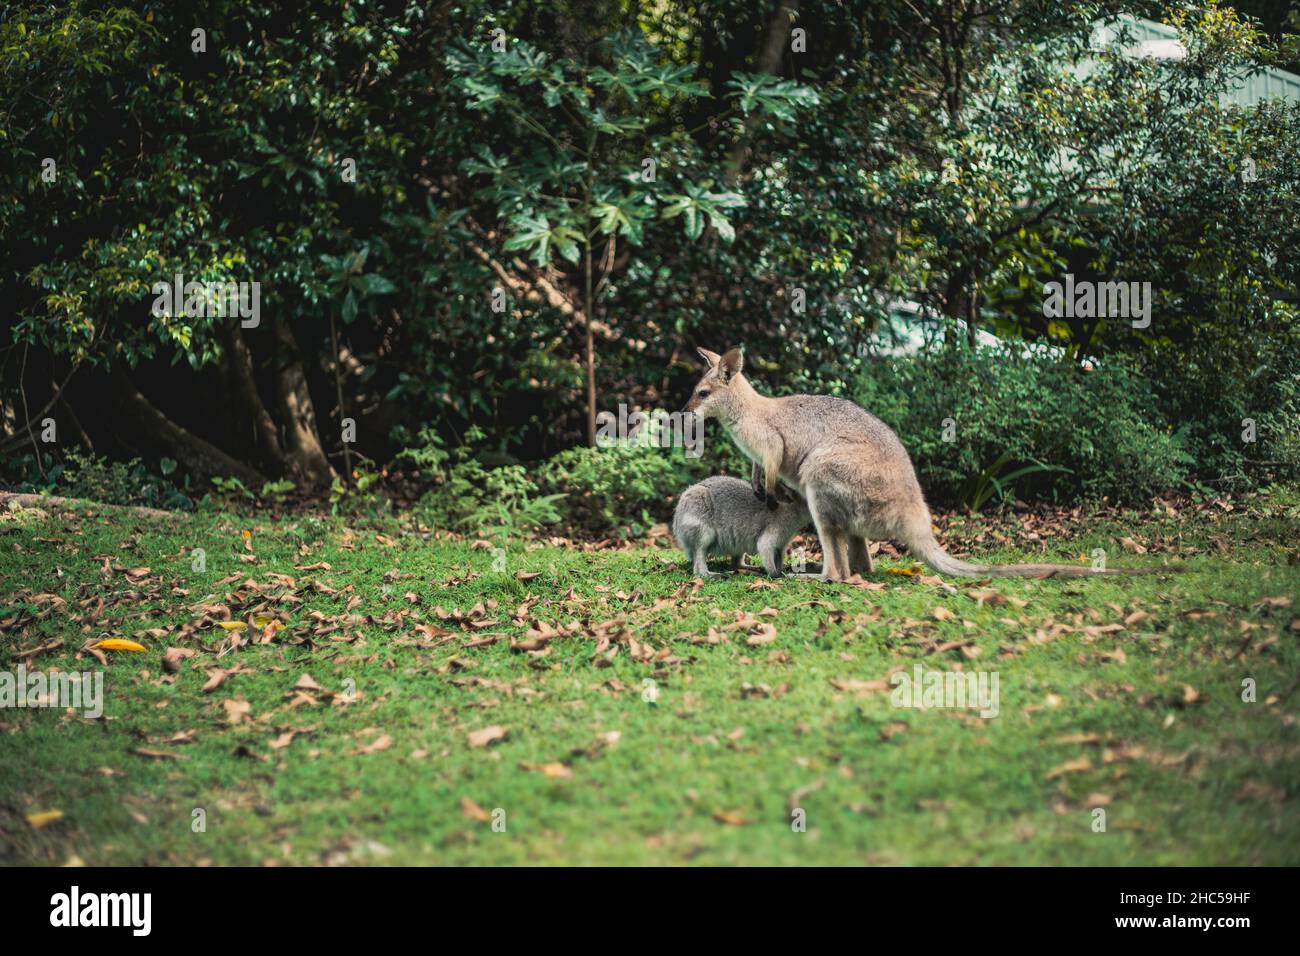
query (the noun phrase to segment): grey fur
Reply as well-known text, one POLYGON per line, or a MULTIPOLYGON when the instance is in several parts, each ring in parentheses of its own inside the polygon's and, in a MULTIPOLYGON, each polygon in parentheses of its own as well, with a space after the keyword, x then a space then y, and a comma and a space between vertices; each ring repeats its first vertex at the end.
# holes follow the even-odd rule
POLYGON ((744 554, 758 553, 768 576, 781 576, 786 547, 794 537, 811 523, 811 515, 805 503, 798 499, 773 506, 758 498, 748 482, 735 477, 713 476, 688 488, 680 495, 673 517, 673 535, 690 560, 695 574, 700 577, 716 576, 707 567, 708 554, 731 556, 733 571, 738 568, 744 554))

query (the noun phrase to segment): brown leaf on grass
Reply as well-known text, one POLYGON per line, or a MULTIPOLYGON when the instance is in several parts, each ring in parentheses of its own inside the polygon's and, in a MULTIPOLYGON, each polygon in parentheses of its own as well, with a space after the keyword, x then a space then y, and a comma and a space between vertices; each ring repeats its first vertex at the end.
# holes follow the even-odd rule
POLYGON ((937 606, 931 609, 931 614, 937 621, 944 621, 953 619, 956 615, 951 610, 944 606, 937 606))
POLYGON ((835 689, 846 692, 856 692, 854 693, 886 691, 891 687, 890 682, 884 679, 869 680, 834 678, 829 681, 835 689))
POLYGON ((892 721, 880 728, 878 735, 881 740, 888 740, 899 734, 906 732, 909 728, 908 723, 901 721, 892 721))
POLYGON ((381 734, 370 743, 362 746, 357 751, 358 754, 366 754, 388 750, 392 743, 391 737, 387 734, 381 734))
POLYGON ((770 643, 776 640, 777 636, 776 630, 774 626, 765 622, 760 622, 755 626, 754 631, 746 640, 747 646, 759 646, 770 643))
POLYGON ((476 748, 486 747, 505 738, 508 732, 506 728, 498 725, 493 725, 470 733, 466 736, 469 746, 476 748))
POLYGON ((237 664, 233 667, 228 669, 217 667, 206 668, 205 672, 208 678, 201 690, 202 693, 210 693, 222 686, 231 676, 246 670, 242 665, 237 664))
POLYGON ((248 701, 242 698, 225 699, 222 703, 227 722, 231 725, 236 725, 242 722, 250 713, 251 705, 248 701))
MULTIPOLYGON (((865 590, 876 591, 885 591, 887 586, 883 583, 865 580, 858 574, 854 574, 842 582, 842 583, 865 590)), ((895 569, 886 569, 889 570, 897 570, 895 569)))
POLYGON ((1118 539, 1119 543, 1125 550, 1139 555, 1147 553, 1147 548, 1139 544, 1129 537, 1122 537, 1118 539))
POLYGON ((130 753, 151 759, 165 760, 163 759, 176 760, 184 759, 182 755, 177 754, 144 747, 136 747, 129 750, 130 753))
POLYGON ((571 768, 560 762, 553 761, 541 764, 525 763, 520 764, 521 769, 532 772, 538 772, 546 777, 554 779, 571 779, 573 775, 571 768))
POLYGON ((303 674, 293 686, 293 690, 312 691, 318 691, 322 690, 321 686, 308 674, 303 674))
MULTIPOLYGON (((64 646, 64 640, 61 638, 53 638, 35 647, 17 652, 12 656, 16 659, 22 659, 36 656, 40 654, 55 650, 64 646)), ((102 661, 106 662, 103 654, 96 654, 102 661)))
POLYGON ((986 604, 992 606, 1009 605, 1019 608, 1023 608, 1029 604, 1026 600, 999 592, 992 589, 967 590, 967 595, 981 605, 986 604))
POLYGON ((189 648, 167 647, 164 652, 162 659, 162 669, 169 673, 178 673, 184 660, 194 656, 197 652, 193 649, 189 648))
POLYGON ((525 582, 533 579, 541 575, 544 572, 536 571, 526 571, 520 570, 515 573, 514 577, 521 582, 525 582))
POLYGON ((716 822, 731 826, 742 826, 746 825, 750 822, 739 813, 734 811, 718 810, 713 813, 712 817, 716 822))
POLYGON ((491 821, 491 814, 480 805, 468 797, 462 796, 460 800, 460 808, 463 815, 469 819, 482 823, 486 823, 491 821))
POLYGON ((1092 769, 1092 764, 1090 758, 1083 756, 1074 760, 1063 763, 1054 768, 1048 772, 1045 778, 1047 780, 1051 780, 1069 773, 1083 772, 1092 769))
POLYGON ((1097 744, 1102 742, 1102 739, 1099 735, 1091 733, 1075 733, 1071 734, 1060 735, 1052 739, 1052 743, 1063 744, 1097 744))

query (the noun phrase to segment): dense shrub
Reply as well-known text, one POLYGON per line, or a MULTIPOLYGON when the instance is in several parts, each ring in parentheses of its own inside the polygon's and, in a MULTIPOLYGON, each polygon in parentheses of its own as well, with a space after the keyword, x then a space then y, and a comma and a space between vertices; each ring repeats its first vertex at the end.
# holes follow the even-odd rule
POLYGON ((565 515, 575 528, 636 536, 655 524, 669 518, 675 497, 691 480, 682 450, 633 445, 618 445, 613 447, 573 448, 557 454, 541 467, 539 481, 548 491, 566 493, 565 515))
MULTIPOLYGON (((40 472, 33 457, 29 455, 7 461, 3 470, 20 491, 52 494, 107 504, 179 509, 193 509, 192 500, 167 478, 150 472, 140 459, 134 458, 128 461, 113 461, 72 448, 66 451, 60 461, 40 472)), ((165 475, 175 472, 175 462, 164 459, 161 466, 165 475)))
POLYGON ((452 452, 446 451, 440 438, 431 430, 422 430, 417 441, 399 455, 397 460, 415 464, 434 486, 421 497, 414 510, 417 520, 427 526, 495 537, 523 535, 560 520, 557 504, 564 494, 544 495, 522 465, 514 464, 490 468, 474 456, 476 446, 482 442, 484 433, 473 427, 466 432, 464 444, 452 452))
POLYGON ((1292 304, 1270 301, 1201 327, 1194 336, 1176 344, 1162 342, 1133 356, 1153 389, 1163 412, 1173 421, 1181 423, 1199 479, 1221 490, 1238 491, 1300 476, 1300 311, 1292 304), (1254 423, 1254 442, 1243 439, 1247 421, 1254 423))
POLYGON ((1022 345, 1008 343, 997 347, 957 348, 881 359, 870 365, 857 386, 855 400, 895 429, 912 456, 923 488, 933 503, 978 505, 1013 493, 1023 500, 1095 500, 1107 496, 1118 502, 1138 502, 1186 483, 1191 459, 1182 447, 1183 437, 1172 432, 1148 384, 1117 357, 1089 370, 1041 353, 1024 354, 1022 345))

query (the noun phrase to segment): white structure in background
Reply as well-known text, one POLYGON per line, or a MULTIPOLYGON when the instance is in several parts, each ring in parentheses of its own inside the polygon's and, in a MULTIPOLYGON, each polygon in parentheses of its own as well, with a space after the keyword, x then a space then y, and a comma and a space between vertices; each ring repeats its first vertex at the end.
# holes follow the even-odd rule
MULTIPOLYGON (((954 321, 913 301, 895 300, 887 304, 888 318, 870 337, 874 354, 893 355, 913 354, 929 348, 942 341, 945 328, 954 321)), ((1112 22, 1096 25, 1091 43, 1093 49, 1102 50, 1116 42, 1126 27, 1130 43, 1124 50, 1129 56, 1176 61, 1186 59, 1187 51, 1174 27, 1141 18, 1123 16, 1112 22)), ((1300 76, 1281 69, 1262 67, 1241 79, 1236 89, 1221 96, 1221 103, 1247 107, 1269 99, 1281 98, 1300 103, 1300 76)), ((1065 351, 1060 347, 1037 343, 1025 343, 1024 355, 1045 354, 1059 357, 1065 351)), ((990 332, 977 328, 975 338, 980 346, 997 345, 1000 340, 990 332)), ((967 334, 965 321, 955 320, 958 335, 964 340, 967 334)), ((1063 157, 1063 163, 1068 169, 1073 163, 1069 157, 1063 157)))
MULTIPOLYGON (((1127 28, 1131 43, 1124 51, 1132 56, 1166 60, 1181 60, 1186 58, 1187 50, 1180 40, 1176 28, 1145 19, 1123 16, 1113 22, 1097 25, 1091 43, 1094 49, 1103 49, 1115 42, 1123 28, 1127 28)), ((1261 67, 1241 79, 1235 90, 1221 96, 1222 103, 1244 106, 1251 106, 1266 100, 1280 98, 1300 103, 1300 76, 1284 70, 1268 67, 1261 67)))

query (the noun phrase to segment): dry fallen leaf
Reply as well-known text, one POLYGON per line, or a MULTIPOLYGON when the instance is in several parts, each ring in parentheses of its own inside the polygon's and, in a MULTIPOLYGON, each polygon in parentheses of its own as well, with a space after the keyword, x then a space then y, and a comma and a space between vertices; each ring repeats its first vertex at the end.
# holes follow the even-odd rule
POLYGON ((1143 554, 1147 553, 1147 549, 1143 546, 1137 543, 1131 537, 1122 537, 1118 539, 1122 547, 1129 552, 1137 554, 1143 554))
POLYGON ((182 661, 197 654, 195 650, 187 648, 168 647, 164 652, 162 660, 162 667, 165 672, 177 674, 180 670, 182 661))
POLYGON ((1068 773, 1080 772, 1090 770, 1092 766, 1090 759, 1084 756, 1074 760, 1065 762, 1049 771, 1044 779, 1050 780, 1068 773))
POLYGON ((522 764, 523 769, 540 773, 549 778, 558 779, 570 779, 573 775, 571 768, 561 762, 550 762, 542 764, 522 764))
POLYGON ((26 821, 33 829, 38 829, 64 818, 63 810, 53 809, 44 811, 30 813, 26 815, 26 821))
POLYGON ((952 619, 956 616, 951 610, 943 606, 937 606, 931 609, 931 614, 936 620, 943 621, 952 619))
POLYGON ((460 802, 460 807, 463 814, 468 818, 478 822, 490 822, 492 816, 483 807, 468 797, 461 797, 460 802))
POLYGON ((221 702, 226 715, 227 722, 232 725, 240 724, 251 710, 251 705, 248 701, 241 698, 227 699, 221 702))
POLYGON ((498 725, 493 725, 477 731, 472 732, 467 735, 467 740, 470 746, 476 748, 485 747, 504 738, 507 734, 507 729, 498 725))
POLYGON ((736 812, 720 810, 714 812, 712 816, 714 820, 720 823, 731 826, 742 826, 747 824, 748 822, 743 816, 736 812))
POLYGON ((104 639, 89 646, 95 649, 140 652, 147 650, 144 646, 134 641, 122 639, 104 639))
POLYGON ((386 750, 392 745, 392 738, 387 734, 381 734, 369 744, 359 748, 358 753, 367 754, 386 750))
POLYGON ((831 685, 837 690, 849 692, 874 692, 887 690, 892 685, 885 679, 867 680, 836 678, 830 680, 831 685))

